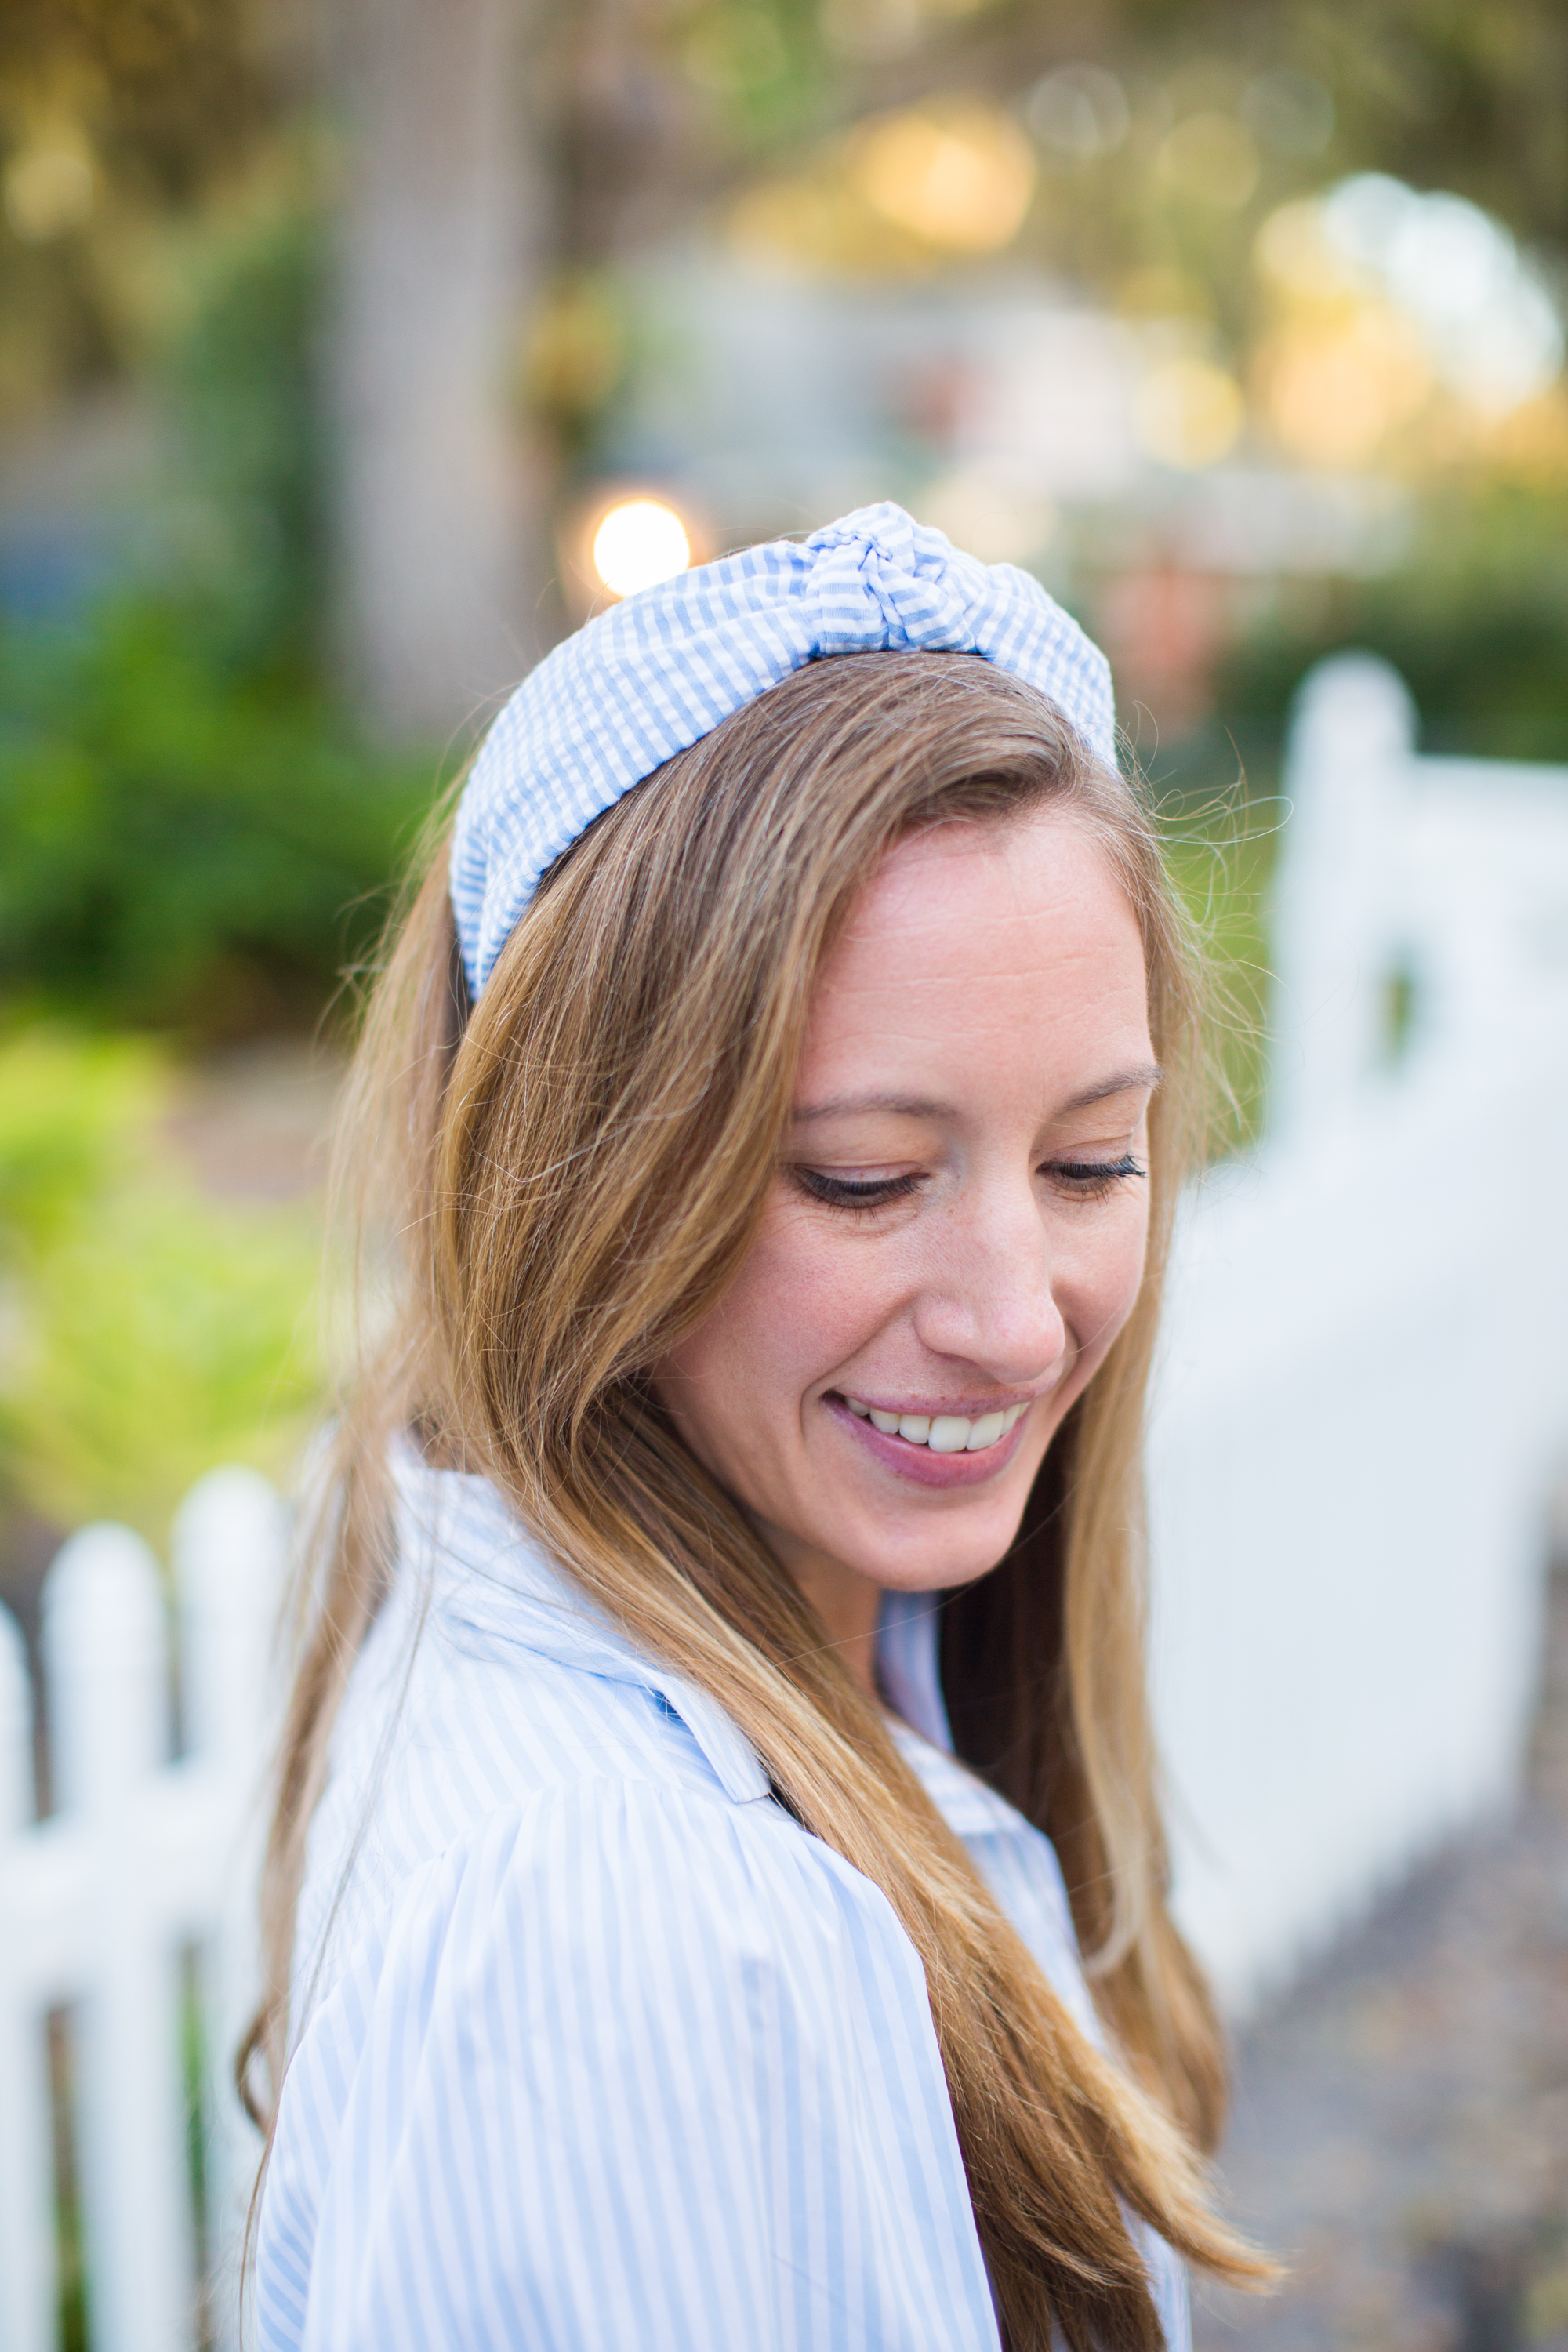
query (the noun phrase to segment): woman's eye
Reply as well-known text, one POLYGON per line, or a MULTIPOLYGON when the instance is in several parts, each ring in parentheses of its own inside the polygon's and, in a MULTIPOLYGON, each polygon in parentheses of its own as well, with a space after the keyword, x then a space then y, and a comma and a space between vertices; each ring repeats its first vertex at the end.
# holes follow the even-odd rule
MULTIPOLYGON (((841 1176, 823 1171, 796 1165, 789 1172, 794 1182, 808 1198, 828 1206, 853 1211, 871 1211, 911 1195, 923 1181, 921 1171, 910 1171, 896 1177, 873 1179, 841 1176)), ((1102 1199, 1129 1181, 1143 1178, 1147 1170, 1130 1153, 1110 1160, 1047 1162, 1041 1171, 1074 1200, 1102 1199)))
POLYGON ((1062 1184, 1075 1197, 1101 1199, 1126 1181, 1144 1177, 1147 1170, 1131 1154, 1108 1161, 1062 1161, 1047 1163, 1045 1172, 1062 1184))
POLYGON ((796 1166, 792 1171, 795 1181, 810 1198, 827 1205, 853 1209, 872 1209, 912 1193, 921 1180, 918 1172, 910 1172, 894 1178, 873 1180, 859 1180, 837 1177, 823 1171, 796 1166))

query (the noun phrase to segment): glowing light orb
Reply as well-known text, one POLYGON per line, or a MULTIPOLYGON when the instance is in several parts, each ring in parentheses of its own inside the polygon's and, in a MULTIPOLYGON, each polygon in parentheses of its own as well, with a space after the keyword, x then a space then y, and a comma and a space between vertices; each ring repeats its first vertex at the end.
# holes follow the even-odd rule
POLYGON ((627 499, 611 508, 598 526, 593 543, 593 563, 600 580, 616 596, 624 598, 684 571, 692 560, 689 535, 678 513, 654 499, 627 499))
POLYGON ((41 245, 82 226, 93 210, 96 190, 94 166, 85 145, 72 134, 58 134, 52 142, 26 148, 11 158, 4 176, 4 209, 12 229, 22 241, 41 245))
POLYGON ((912 110, 882 117, 863 127, 855 143, 855 178, 865 199, 882 217, 949 251, 978 254, 998 250, 1012 239, 1023 223, 1035 193, 1036 171, 1033 152, 1026 136, 1002 110, 970 102, 935 111, 912 110))

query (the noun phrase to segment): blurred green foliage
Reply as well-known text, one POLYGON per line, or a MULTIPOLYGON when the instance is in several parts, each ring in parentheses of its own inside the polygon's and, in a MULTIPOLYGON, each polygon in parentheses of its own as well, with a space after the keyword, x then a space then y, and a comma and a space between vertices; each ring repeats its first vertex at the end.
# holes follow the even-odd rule
POLYGON ((0 1049, 0 1275, 14 1276, 38 1264, 79 1218, 84 1203, 101 1189, 129 1135, 155 1118, 162 1098, 161 1070, 155 1052, 142 1042, 120 1039, 70 1040, 38 1030, 15 1038, 0 1049))
POLYGON ((1409 686, 1421 719, 1423 749, 1473 756, 1568 762, 1568 488, 1494 482, 1450 485, 1430 492, 1420 510, 1415 544, 1397 566, 1371 578, 1331 577, 1286 589, 1230 655, 1216 682, 1218 704, 1247 735, 1278 751, 1295 688, 1308 667, 1326 654, 1350 646, 1370 650, 1390 660, 1409 686))
POLYGON ((312 1314, 318 1238, 305 1210, 216 1204, 205 1198, 158 1134, 170 1077, 155 1051, 142 1042, 93 1040, 35 1028, 0 1045, 0 1299, 7 1329, 0 1378, 0 1489, 16 1505, 65 1528, 104 1515, 126 1521, 161 1541, 173 1508, 190 1484, 215 1462, 241 1459, 278 1471, 296 1448, 321 1386, 312 1314))
POLYGON ((431 797, 428 762, 374 755, 353 740, 316 691, 271 684, 226 658, 191 613, 158 596, 130 596, 101 606, 79 628, 7 628, 0 642, 0 991, 121 1022, 174 1028, 198 1039, 314 1022, 343 967, 362 955, 384 915, 386 888, 431 797))
POLYGON ((186 599, 183 620, 200 644, 277 688, 307 687, 318 677, 326 627, 327 451, 316 361, 325 269, 326 226, 308 185, 289 175, 262 201, 194 234, 185 272, 183 323, 168 336, 151 378, 167 424, 185 532, 171 551, 186 599))
POLYGON ((1268 811, 1236 788, 1200 801, 1173 802, 1163 810, 1161 832, 1169 871, 1190 916, 1205 961, 1212 1102, 1209 1149, 1212 1158, 1226 1157, 1255 1141, 1260 1130, 1264 1108, 1268 986, 1268 913, 1278 834, 1268 811))
POLYGON ((257 11, 239 0, 8 0, 0 13, 0 165, 7 173, 31 158, 82 146, 90 160, 91 178, 56 219, 29 220, 27 205, 8 204, 10 235, 0 226, 0 417, 25 415, 66 392, 120 381, 143 364, 160 331, 167 288, 163 241, 170 224, 189 221, 273 142, 300 87, 277 37, 258 39, 257 11))
POLYGON ((314 214, 290 200, 215 231, 194 261, 190 310, 158 373, 181 494, 150 581, 120 589, 66 622, 0 621, 0 992, 99 1019, 172 1029, 200 1041, 312 1024, 384 919, 388 887, 432 797, 434 761, 367 745, 331 700, 322 676, 322 467, 310 358, 321 240, 314 214))

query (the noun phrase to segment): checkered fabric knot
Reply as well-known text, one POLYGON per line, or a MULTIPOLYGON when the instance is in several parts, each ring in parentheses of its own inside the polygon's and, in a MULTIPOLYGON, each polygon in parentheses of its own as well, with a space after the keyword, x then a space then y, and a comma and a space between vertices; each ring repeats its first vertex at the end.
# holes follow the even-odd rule
POLYGON ((459 805, 452 850, 451 893, 469 986, 477 996, 549 865, 623 793, 740 709, 816 657, 880 649, 976 653, 1040 690, 1104 761, 1115 761, 1110 674, 1103 655, 1032 577, 1011 564, 984 565, 889 501, 861 509, 804 540, 772 541, 686 572, 628 597, 567 638, 528 676, 497 719, 470 772, 459 805))

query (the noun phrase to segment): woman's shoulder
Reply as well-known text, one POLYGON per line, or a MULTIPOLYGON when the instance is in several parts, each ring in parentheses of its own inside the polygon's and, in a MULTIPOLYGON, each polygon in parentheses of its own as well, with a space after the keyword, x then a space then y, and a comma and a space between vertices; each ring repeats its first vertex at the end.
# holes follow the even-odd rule
POLYGON ((300 2005, 267 2187, 273 2227, 293 2238, 328 2194, 340 2151, 358 2142, 364 2102, 376 2107, 378 2141, 394 2145, 432 2112, 494 2107, 568 2116, 584 2145, 615 2134, 628 2088, 678 2053, 682 2076, 713 2086, 742 2082, 764 2053, 789 2050, 795 2089, 815 2076, 838 2096, 879 2042, 923 2033, 941 2080, 921 1964, 881 1894, 767 1799, 740 1805, 717 1790, 603 1773, 560 1780, 483 1814, 334 1935, 331 1971, 300 2005))
POLYGON ((748 1844, 809 1843, 818 1874, 831 1859, 773 1803, 770 1782, 754 1750, 722 1706, 677 1673, 643 1654, 541 1553, 483 1481, 423 1473, 405 1510, 402 1557, 391 1593, 356 1663, 331 1744, 327 1784, 310 1828, 297 1930, 295 1979, 301 1999, 333 1981, 348 1952, 389 1915, 409 1884, 446 1855, 479 1850, 492 1827, 501 1837, 521 1815, 566 1819, 607 1858, 637 1788, 668 1799, 666 1825, 706 1821, 711 1809, 755 1814, 748 1844))
MULTIPOLYGON (((693 1779, 625 1776, 604 1770, 564 1779, 487 1811, 406 1874, 379 1918, 362 1937, 343 1972, 358 1979, 348 2006, 358 2013, 376 1985, 395 1982, 418 2001, 437 1997, 433 1962, 447 1967, 462 1955, 461 1975, 521 1967, 531 1987, 599 1978, 595 2000, 613 1995, 620 1973, 646 1983, 660 1948, 679 1958, 668 1990, 741 1969, 838 1970, 871 1940, 904 1941, 883 1894, 797 1823, 771 1796, 742 1803, 693 1779)), ((924 1982, 910 1946, 911 1981, 924 1982)))
POLYGON ((931 2240, 918 2283, 871 2272, 878 2293, 909 2296, 899 2341, 922 2341, 915 2305, 943 2305, 941 2342, 992 2347, 988 2302, 921 1964, 882 1895, 767 1798, 738 1802, 715 1785, 580 1775, 493 1812, 410 1876, 307 2020, 286 2077, 258 2229, 264 2344, 401 2342, 368 2307, 395 2242, 415 2244, 437 2285, 428 2343, 513 2342, 489 2331, 477 2298, 522 2294, 540 2306, 539 2340, 768 2344, 884 2340, 874 2326, 844 2336, 838 2305, 865 2292, 867 2255, 826 2262, 816 2174, 826 2163, 845 2184, 847 2246, 904 2245, 917 2220, 931 2240), (454 2212, 469 2180, 485 2184, 479 2208, 454 2212), (611 2227, 599 2206, 612 2193, 629 2207, 611 2227), (309 2302, 320 2323, 312 2335, 289 2315, 309 2302))

